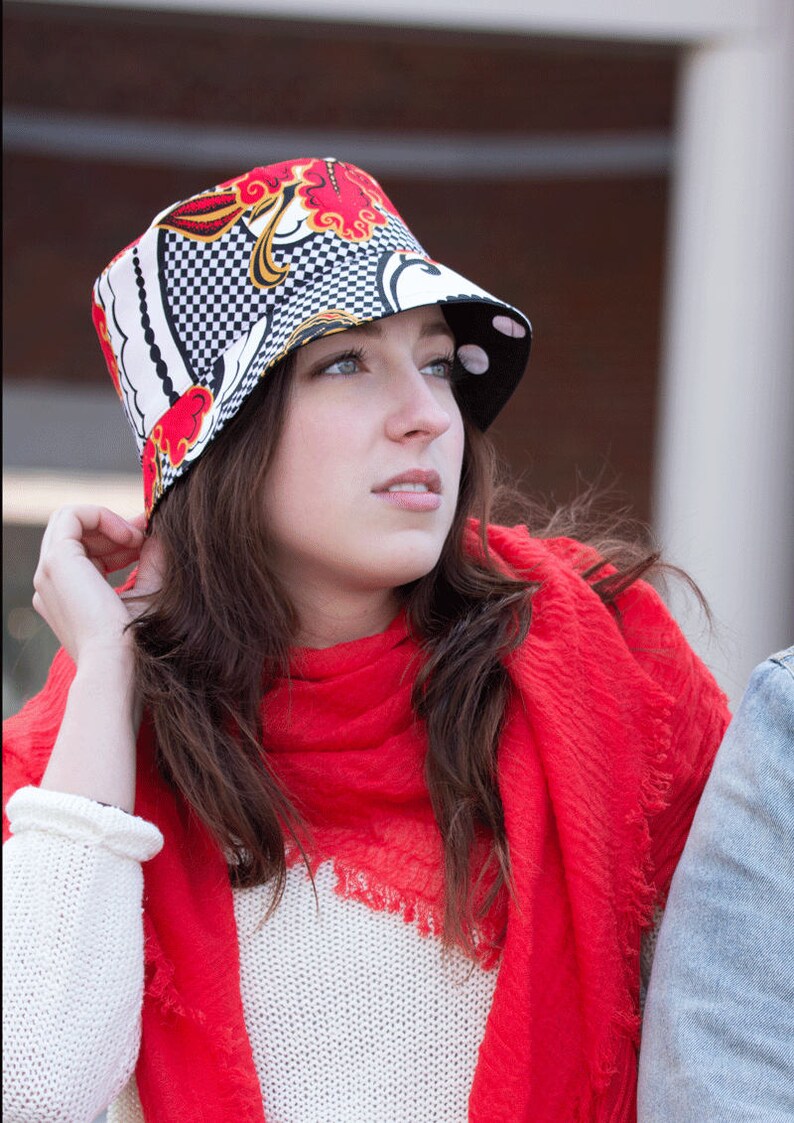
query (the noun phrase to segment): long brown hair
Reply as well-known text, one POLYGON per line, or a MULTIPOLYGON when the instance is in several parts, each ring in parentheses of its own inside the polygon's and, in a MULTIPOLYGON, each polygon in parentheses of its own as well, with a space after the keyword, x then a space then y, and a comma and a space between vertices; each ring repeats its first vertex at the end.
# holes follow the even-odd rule
MULTIPOLYGON (((285 835, 302 847, 305 835, 299 816, 268 765, 267 730, 262 728, 261 699, 277 675, 287 672, 289 650, 298 630, 297 614, 272 568, 272 545, 262 513, 263 485, 280 435, 290 393, 290 361, 273 370, 188 473, 165 496, 153 519, 169 579, 135 623, 140 690, 154 725, 159 769, 190 805, 229 857, 231 879, 237 887, 270 882, 274 908, 285 886, 285 835)), ((446 876, 444 942, 471 951, 478 922, 498 892, 510 885, 509 851, 496 775, 496 757, 509 686, 503 658, 522 640, 530 626, 533 584, 504 574, 489 560, 485 535, 486 524, 509 503, 538 536, 567 533, 589 540, 616 569, 607 577, 590 574, 594 588, 608 604, 658 560, 640 540, 598 538, 589 522, 591 505, 585 502, 547 516, 499 479, 497 459, 490 441, 464 418, 466 437, 459 501, 454 521, 437 564, 429 574, 398 590, 411 630, 426 655, 413 690, 413 704, 427 731, 426 779, 432 806, 443 839, 446 876), (470 517, 480 520, 482 557, 475 557, 462 543, 470 517), (474 875, 474 845, 484 837, 490 857, 474 875)))

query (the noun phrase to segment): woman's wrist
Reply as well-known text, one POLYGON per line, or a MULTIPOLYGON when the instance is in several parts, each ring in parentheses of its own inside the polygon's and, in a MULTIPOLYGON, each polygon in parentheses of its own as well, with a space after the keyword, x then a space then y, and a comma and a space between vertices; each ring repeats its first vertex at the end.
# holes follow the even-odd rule
POLYGON ((118 636, 100 636, 86 640, 81 644, 75 660, 78 671, 82 670, 92 672, 105 668, 110 672, 117 672, 123 675, 134 675, 135 653, 134 639, 126 632, 118 636))

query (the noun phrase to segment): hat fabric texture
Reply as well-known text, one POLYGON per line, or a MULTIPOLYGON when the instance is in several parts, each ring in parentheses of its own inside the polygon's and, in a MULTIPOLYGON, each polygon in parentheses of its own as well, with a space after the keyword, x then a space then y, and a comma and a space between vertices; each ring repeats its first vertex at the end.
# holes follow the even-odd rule
POLYGON ((460 365, 455 394, 479 428, 485 429, 504 405, 523 374, 529 354, 532 327, 521 312, 427 256, 377 182, 363 170, 335 159, 303 158, 257 168, 161 211, 142 236, 112 260, 93 285, 93 319, 111 377, 130 422, 141 456, 147 517, 173 482, 184 473, 238 410, 268 371, 297 348, 317 338, 425 305, 440 304, 456 340, 460 365))

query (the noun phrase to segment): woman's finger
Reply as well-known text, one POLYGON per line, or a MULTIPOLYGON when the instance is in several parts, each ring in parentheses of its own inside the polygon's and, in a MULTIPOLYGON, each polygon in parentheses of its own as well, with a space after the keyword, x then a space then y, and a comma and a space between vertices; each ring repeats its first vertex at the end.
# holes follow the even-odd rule
POLYGON ((94 559, 100 563, 105 574, 113 573, 126 568, 136 562, 140 556, 139 550, 117 550, 105 554, 100 558, 94 559))
POLYGON ((139 543, 132 541, 128 543, 115 541, 102 535, 92 534, 84 538, 82 543, 86 553, 90 557, 102 560, 113 554, 128 552, 138 557, 143 541, 139 543))
POLYGON ((144 534, 141 527, 105 507, 86 505, 60 508, 51 518, 46 529, 42 544, 42 553, 59 543, 73 541, 81 544, 88 551, 89 545, 95 552, 100 542, 106 541, 121 546, 142 546, 144 534))

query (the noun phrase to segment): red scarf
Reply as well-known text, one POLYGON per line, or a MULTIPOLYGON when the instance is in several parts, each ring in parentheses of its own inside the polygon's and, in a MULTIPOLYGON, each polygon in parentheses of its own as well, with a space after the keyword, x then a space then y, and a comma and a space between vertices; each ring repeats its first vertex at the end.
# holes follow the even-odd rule
MULTIPOLYGON (((490 549, 506 568, 538 582, 529 637, 507 662, 514 688, 497 760, 516 894, 510 903, 496 989, 474 1078, 468 1119, 473 1123, 562 1123, 569 1120, 620 1123, 635 1118, 640 934, 666 892, 728 715, 724 698, 651 589, 640 582, 621 598, 622 627, 578 574, 594 557, 572 541, 532 541, 524 529, 489 528, 490 549)), ((420 654, 400 616, 383 634, 322 651, 296 652, 290 690, 283 683, 267 700, 265 715, 273 764, 313 829, 312 862, 333 859, 340 892, 401 913, 424 931, 436 930, 441 914, 440 843, 422 777, 424 735, 410 708, 410 690, 420 654)), ((243 1017, 233 902, 224 859, 208 834, 155 774, 150 730, 145 726, 140 736, 137 814, 156 823, 166 837, 162 853, 145 864, 146 989, 137 1082, 147 1122, 264 1123, 262 1100, 243 1017)), ((7 724, 7 790, 39 781, 61 719, 73 667, 61 652, 43 691, 7 724)))

